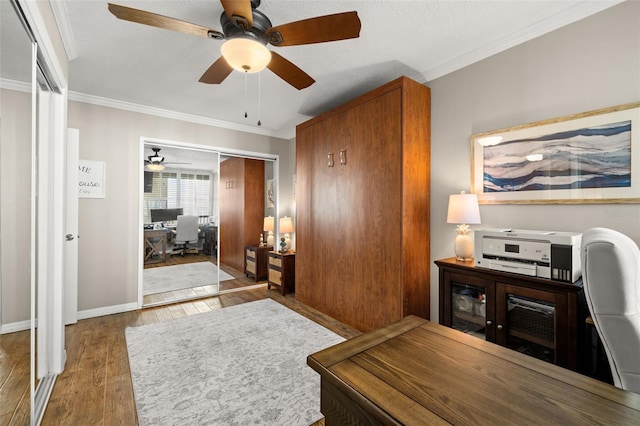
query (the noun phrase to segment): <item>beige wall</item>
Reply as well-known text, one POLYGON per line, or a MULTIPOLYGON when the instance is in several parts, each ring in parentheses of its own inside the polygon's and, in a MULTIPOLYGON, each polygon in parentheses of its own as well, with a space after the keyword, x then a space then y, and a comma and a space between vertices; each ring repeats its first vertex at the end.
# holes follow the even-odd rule
POLYGON ((165 118, 76 102, 69 102, 68 115, 68 127, 79 129, 80 143, 80 159, 106 162, 106 197, 102 199, 79 199, 79 268, 78 311, 84 311, 135 303, 137 303, 139 231, 138 215, 139 193, 139 168, 142 161, 139 151, 141 137, 155 138, 172 141, 247 151, 276 154, 280 156, 281 203, 280 208, 281 214, 290 214, 292 207, 290 202, 292 189, 291 184, 294 165, 290 150, 290 141, 165 118))
POLYGON ((2 317, 0 323, 7 324, 30 319, 30 249, 31 167, 31 93, 0 89, 0 193, 1 197, 0 212, 0 251, 2 317))
MULTIPOLYGON (((433 260, 453 256, 454 225, 446 224, 448 195, 470 189, 470 138, 471 134, 627 103, 640 101, 640 1, 621 4, 603 12, 428 83, 432 90, 432 170, 431 258, 432 319, 438 320, 438 275, 433 260)), ((482 224, 473 227, 504 227, 581 232, 593 226, 609 227, 625 233, 640 244, 640 204, 582 205, 481 205, 482 224)), ((635 164, 634 174, 640 165, 635 164)))

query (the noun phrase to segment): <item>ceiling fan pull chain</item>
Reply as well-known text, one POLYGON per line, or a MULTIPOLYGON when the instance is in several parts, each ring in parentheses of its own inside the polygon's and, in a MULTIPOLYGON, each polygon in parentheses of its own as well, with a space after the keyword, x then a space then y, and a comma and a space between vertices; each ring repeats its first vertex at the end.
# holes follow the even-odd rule
POLYGON ((261 115, 261 73, 258 73, 258 99, 258 120, 257 125, 260 126, 261 126, 261 119, 260 121, 261 115))
POLYGON ((245 70, 245 112, 244 117, 247 118, 248 116, 247 109, 248 111, 247 92, 247 81, 248 77, 247 76, 248 74, 245 70))

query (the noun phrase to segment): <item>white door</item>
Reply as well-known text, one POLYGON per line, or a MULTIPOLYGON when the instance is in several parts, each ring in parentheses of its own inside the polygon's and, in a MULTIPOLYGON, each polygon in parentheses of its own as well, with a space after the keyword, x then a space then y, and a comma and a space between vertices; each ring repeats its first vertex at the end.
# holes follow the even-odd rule
POLYGON ((66 163, 65 224, 65 260, 64 283, 64 319, 65 325, 72 324, 77 322, 77 302, 78 268, 78 173, 79 147, 79 129, 67 129, 66 163))

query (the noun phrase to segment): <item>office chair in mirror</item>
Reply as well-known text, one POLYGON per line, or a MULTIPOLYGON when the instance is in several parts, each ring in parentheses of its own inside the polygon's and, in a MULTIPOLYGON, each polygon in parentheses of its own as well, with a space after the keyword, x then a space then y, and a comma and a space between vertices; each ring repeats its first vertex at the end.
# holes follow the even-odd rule
POLYGON ((198 246, 200 229, 198 216, 181 215, 177 217, 177 223, 176 228, 173 232, 174 236, 174 247, 171 252, 172 255, 184 255, 189 253, 198 254, 200 250, 198 246))

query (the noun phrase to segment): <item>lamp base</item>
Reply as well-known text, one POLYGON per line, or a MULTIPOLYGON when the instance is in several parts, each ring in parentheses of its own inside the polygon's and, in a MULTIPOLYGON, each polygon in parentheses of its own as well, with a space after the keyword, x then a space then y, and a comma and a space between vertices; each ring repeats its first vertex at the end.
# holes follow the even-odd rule
POLYGON ((475 259, 473 257, 465 258, 456 256, 456 260, 459 261, 467 262, 471 262, 475 259))
POLYGON ((469 234, 457 234, 454 243, 454 250, 457 260, 462 261, 469 262, 473 260, 473 242, 469 234))

